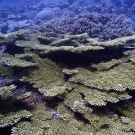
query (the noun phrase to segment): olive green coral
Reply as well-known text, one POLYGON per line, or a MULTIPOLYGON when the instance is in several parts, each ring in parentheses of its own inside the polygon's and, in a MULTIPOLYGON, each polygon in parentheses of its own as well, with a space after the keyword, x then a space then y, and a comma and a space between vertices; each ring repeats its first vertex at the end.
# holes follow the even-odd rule
POLYGON ((123 62, 121 60, 111 59, 113 60, 103 63, 103 62, 96 65, 97 64, 93 64, 92 67, 96 68, 98 70, 107 70, 113 67, 118 65, 119 64, 123 62))
MULTIPOLYGON (((41 104, 37 103, 31 108, 30 112, 24 110, 16 112, 14 111, 10 112, 8 109, 9 113, 5 112, 0 114, 0 127, 12 126, 12 135, 29 135, 27 134, 36 135, 72 135, 111 135, 109 134, 118 135, 116 134, 125 135, 133 135, 135 132, 135 121, 134 111, 135 113, 134 105, 129 104, 134 98, 132 92, 135 88, 135 75, 134 77, 135 69, 134 61, 135 57, 135 50, 125 52, 123 56, 121 56, 117 59, 113 59, 109 61, 105 61, 99 62, 102 58, 98 60, 96 64, 89 68, 92 63, 90 59, 85 66, 81 62, 73 65, 69 65, 59 60, 58 63, 53 62, 54 58, 49 59, 50 53, 63 51, 81 55, 85 57, 91 53, 98 58, 97 53, 103 51, 105 53, 107 47, 115 49, 119 49, 125 46, 127 42, 135 39, 135 35, 127 37, 124 37, 105 42, 99 42, 95 39, 89 39, 87 33, 76 35, 59 35, 51 37, 39 33, 39 35, 28 37, 27 40, 18 40, 19 35, 15 35, 12 41, 4 41, 8 39, 7 35, 1 35, 0 45, 2 42, 8 44, 10 42, 16 41, 16 47, 24 50, 24 54, 16 54, 12 55, 6 54, 0 54, 1 58, 0 74, 2 75, 8 76, 8 74, 3 72, 8 72, 8 67, 12 67, 14 71, 16 66, 21 72, 20 83, 24 85, 31 84, 35 89, 33 90, 38 90, 41 97, 45 102, 41 104), (111 105, 117 107, 117 112, 107 106, 111 105), (26 120, 20 122, 21 118, 26 118, 30 117, 29 122, 26 120), (110 118, 102 112, 109 113, 110 118), (4 68, 4 64, 9 65, 4 68), (52 103, 48 105, 48 101, 52 103), (53 103, 54 108, 51 107, 53 103), (52 102, 56 99, 55 103, 52 102), (94 70, 90 70, 94 68, 94 70)), ((5 86, 0 88, 0 94, 1 98, 5 97, 5 93, 9 92, 8 97, 11 95, 15 85, 5 86)), ((29 92, 25 91, 26 93, 18 95, 15 100, 19 99, 19 102, 27 97, 31 100, 36 100, 31 95, 32 91, 28 88, 29 92)), ((4 100, 1 100, 1 105, 4 100)), ((10 37, 14 36, 12 33, 10 37)), ((20 91, 18 90, 14 92, 20 91)))
POLYGON ((35 41, 29 41, 19 40, 17 41, 16 42, 16 46, 21 47, 28 48, 36 50, 43 50, 47 49, 47 47, 39 43, 33 42, 35 41))
POLYGON ((77 44, 80 44, 87 40, 88 36, 87 33, 82 33, 84 34, 72 35, 65 35, 63 39, 59 39, 55 41, 54 41, 49 45, 52 46, 64 46, 62 45, 66 46, 68 45, 71 46, 80 46, 77 44))
POLYGON ((6 34, 4 34, 0 33, 0 44, 5 44, 3 43, 9 44, 13 42, 16 42, 14 41, 19 39, 18 38, 22 37, 22 36, 29 31, 25 30, 19 30, 19 31, 6 34))
POLYGON ((81 68, 77 68, 78 72, 78 74, 75 74, 71 79, 70 77, 70 81, 76 83, 80 83, 86 86, 88 86, 92 88, 95 88, 108 91, 110 90, 121 91, 125 91, 126 89, 127 88, 131 90, 133 90, 135 87, 134 78, 135 80, 134 71, 135 73, 135 68, 133 64, 131 63, 123 63, 111 69, 106 71, 98 71, 92 72, 88 70, 81 68))
POLYGON ((24 60, 22 60, 18 58, 11 55, 5 54, 3 54, 2 57, 1 62, 3 62, 7 65, 12 67, 16 67, 14 66, 19 67, 28 67, 35 66, 38 64, 36 63, 28 62, 24 60))
POLYGON ((66 89, 64 86, 55 86, 49 89, 41 88, 37 89, 41 92, 39 93, 42 93, 46 96, 51 96, 49 97, 59 95, 64 93, 66 89))
POLYGON ((44 130, 38 127, 31 124, 29 123, 31 122, 21 122, 17 124, 17 126, 12 128, 12 135, 44 135, 44 130))
POLYGON ((57 66, 56 63, 55 63, 48 59, 45 59, 37 58, 37 60, 39 64, 38 66, 32 69, 31 69, 24 71, 24 75, 23 76, 20 80, 26 82, 30 82, 28 83, 33 84, 33 87, 38 88, 40 92, 46 96, 55 96, 59 94, 61 94, 65 92, 65 87, 63 86, 64 82, 64 74, 62 73, 62 69, 57 66))
POLYGON ((4 65, 0 64, 0 76, 11 77, 13 76, 14 72, 14 67, 8 67, 10 66, 6 67, 4 65))
POLYGON ((31 94, 31 92, 27 92, 19 96, 18 95, 16 99, 20 100, 28 98, 31 94))
POLYGON ((125 42, 135 40, 135 35, 131 35, 133 36, 128 36, 117 38, 116 39, 104 42, 98 42, 97 39, 90 39, 88 40, 91 45, 98 46, 108 47, 111 46, 124 46, 124 44, 125 42))
POLYGON ((48 54, 52 52, 63 51, 74 52, 78 52, 78 53, 82 51, 95 50, 100 50, 104 49, 103 47, 99 46, 93 46, 84 42, 87 41, 87 36, 88 36, 85 32, 84 34, 74 35, 64 35, 64 39, 63 37, 56 38, 55 40, 51 40, 54 41, 48 44, 49 45, 42 44, 38 41, 36 41, 36 42, 32 40, 28 41, 20 40, 16 41, 16 46, 25 48, 29 48, 31 50, 35 50, 39 52, 40 50, 40 54, 48 54))
POLYGON ((22 119, 23 118, 28 118, 32 115, 31 114, 29 111, 23 110, 22 111, 14 112, 13 112, 9 114, 3 115, 3 116, 0 120, 0 127, 3 127, 15 124, 16 123, 22 119))
POLYGON ((99 123, 96 124, 98 125, 100 129, 99 132, 98 131, 96 135, 107 135, 111 134, 116 135, 120 134, 121 135, 134 135, 134 133, 135 121, 134 121, 130 119, 125 117, 121 117, 121 119, 118 119, 120 118, 116 115, 115 114, 114 118, 110 119, 106 117, 106 116, 102 114, 99 120, 100 120, 99 123), (104 123, 106 124, 103 124, 104 123))
POLYGON ((13 85, 0 87, 0 95, 1 99, 6 99, 12 95, 12 91, 16 88, 16 86, 12 84, 13 85))
POLYGON ((72 108, 74 103, 76 103, 76 101, 81 103, 83 101, 81 101, 82 99, 80 94, 82 94, 84 97, 85 102, 89 103, 90 105, 99 106, 104 106, 108 103, 107 102, 117 103, 119 101, 129 99, 132 97, 125 92, 117 92, 113 91, 109 92, 105 90, 101 90, 93 88, 87 87, 83 85, 79 85, 78 83, 78 86, 74 88, 74 90, 72 92, 68 93, 65 99, 65 101, 66 105, 67 105, 72 108))

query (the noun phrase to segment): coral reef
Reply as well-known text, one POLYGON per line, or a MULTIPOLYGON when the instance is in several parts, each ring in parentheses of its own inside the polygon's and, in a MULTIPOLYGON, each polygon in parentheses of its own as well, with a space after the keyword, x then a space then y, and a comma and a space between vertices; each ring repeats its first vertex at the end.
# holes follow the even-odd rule
POLYGON ((41 60, 43 59, 39 58, 38 59, 39 66, 34 69, 34 67, 32 70, 28 71, 24 71, 24 75, 23 76, 20 80, 25 82, 29 82, 30 84, 34 84, 33 86, 34 88, 38 88, 38 90, 46 96, 57 96, 55 95, 64 93, 65 88, 61 85, 65 82, 63 80, 64 76, 63 73, 62 73, 60 68, 54 63, 48 59, 41 60))
POLYGON ((46 23, 39 27, 39 31, 44 32, 55 32, 61 34, 67 34, 65 33, 75 34, 88 33, 88 35, 92 38, 98 38, 99 41, 105 41, 114 39, 126 35, 128 36, 133 34, 135 32, 122 20, 124 20, 124 16, 123 15, 109 14, 88 13, 84 13, 86 14, 81 14, 73 18, 69 17, 60 18, 52 20, 46 23))
POLYGON ((135 88, 135 84, 133 80, 135 79, 133 73, 134 75, 135 70, 134 65, 130 63, 124 63, 119 65, 114 67, 114 68, 107 71, 102 72, 98 71, 97 72, 95 71, 94 73, 82 68, 78 68, 78 74, 74 75, 73 77, 68 80, 75 83, 80 83, 88 87, 97 88, 97 89, 109 91, 110 90, 121 91, 125 91, 128 87, 128 89, 133 90, 135 88))
POLYGON ((17 87, 15 85, 12 85, 8 86, 0 87, 0 97, 2 97, 2 99, 5 99, 11 96, 12 95, 12 91, 17 87))
MULTIPOLYGON (((6 127, 9 127, 12 131, 11 135, 29 135, 37 134, 40 135, 57 135, 55 134, 64 135, 62 134, 71 135, 110 135, 108 134, 117 135, 117 134, 124 135, 135 135, 135 96, 134 92, 135 88, 135 60, 134 62, 135 55, 134 44, 135 39, 134 35, 122 37, 108 41, 100 42, 96 38, 91 38, 85 33, 73 35, 50 33, 33 34, 23 33, 18 39, 18 32, 14 33, 10 33, 9 35, 15 34, 13 39, 7 42, 6 38, 1 38, 0 43, 4 42, 8 46, 11 44, 18 48, 15 52, 7 49, 0 54, 0 113, 0 131, 6 127)), ((6 37, 4 34, 1 36, 6 37)))
POLYGON ((6 116, 1 116, 0 125, 0 127, 5 127, 6 126, 13 125, 13 124, 18 122, 19 121, 21 120, 19 119, 26 118, 27 118, 31 116, 31 113, 29 111, 23 110, 21 111, 19 111, 15 113, 11 113, 6 116))
POLYGON ((69 6, 68 0, 52 0, 54 1, 50 0, 43 0, 38 4, 41 5, 42 5, 50 7, 64 7, 69 6))
POLYGON ((1 57, 1 62, 9 66, 14 67, 26 67, 35 66, 38 64, 36 63, 28 62, 20 59, 11 55, 5 54, 1 55, 2 59, 1 57))

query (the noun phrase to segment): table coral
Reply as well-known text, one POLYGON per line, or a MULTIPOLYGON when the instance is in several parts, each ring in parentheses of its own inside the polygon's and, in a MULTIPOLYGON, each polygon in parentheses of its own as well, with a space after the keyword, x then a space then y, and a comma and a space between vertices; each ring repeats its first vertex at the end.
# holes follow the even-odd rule
POLYGON ((11 113, 6 116, 3 116, 0 121, 0 127, 3 127, 15 124, 16 123, 22 119, 23 118, 27 118, 31 116, 31 113, 29 111, 23 110, 22 111, 14 112, 11 113))
POLYGON ((31 71, 31 69, 27 70, 27 74, 25 71, 23 76, 20 80, 25 82, 29 82, 29 83, 33 84, 34 89, 35 88, 39 88, 37 89, 46 96, 56 96, 56 95, 64 93, 65 88, 63 87, 65 86, 62 86, 64 82, 63 77, 64 79, 64 76, 61 70, 62 70, 62 69, 58 67, 55 63, 48 59, 41 60, 43 59, 39 58, 36 60, 38 60, 39 66, 35 68, 34 67, 31 71))
MULTIPOLYGON (((133 47, 135 36, 128 36, 104 42, 99 42, 95 39, 89 38, 85 32, 84 34, 72 35, 66 35, 40 34, 31 35, 26 38, 24 37, 18 40, 18 36, 15 36, 16 43, 11 42, 17 47, 22 49, 22 53, 18 50, 11 53, 8 49, 3 53, 0 54, 1 58, 0 59, 0 107, 2 108, 0 114, 0 125, 2 129, 8 126, 12 131, 11 135, 22 134, 57 135, 55 134, 64 135, 62 134, 71 135, 71 134, 78 135, 97 135, 122 134, 129 135, 127 134, 135 135, 135 116, 134 118, 135 107, 134 103, 135 97, 134 91, 135 87, 135 68, 134 61, 135 53, 134 48, 125 48, 130 42, 133 47), (10 93, 5 99, 4 93, 10 93), (82 61, 82 58, 87 61, 82 61), (114 54, 109 52, 116 52, 114 54)), ((1 42, 5 42, 8 46, 10 44, 3 38, 1 38, 1 42)))

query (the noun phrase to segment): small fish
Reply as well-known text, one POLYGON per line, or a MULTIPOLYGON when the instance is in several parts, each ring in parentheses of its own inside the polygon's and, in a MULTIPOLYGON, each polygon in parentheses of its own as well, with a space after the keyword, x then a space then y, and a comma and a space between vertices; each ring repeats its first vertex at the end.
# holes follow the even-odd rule
POLYGON ((135 46, 125 46, 122 48, 131 49, 135 49, 135 46))
POLYGON ((58 113, 54 114, 53 118, 56 119, 57 119, 61 116, 59 115, 61 114, 58 113))

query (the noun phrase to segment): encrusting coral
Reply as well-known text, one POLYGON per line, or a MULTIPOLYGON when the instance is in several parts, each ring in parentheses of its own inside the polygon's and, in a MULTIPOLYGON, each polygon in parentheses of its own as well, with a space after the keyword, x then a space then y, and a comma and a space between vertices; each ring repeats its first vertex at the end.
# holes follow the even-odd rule
MULTIPOLYGON (((5 43, 5 38, 1 38, 0 43, 4 42, 7 46, 11 42, 17 47, 22 50, 21 53, 16 49, 16 53, 7 50, 0 54, 0 104, 1 109, 2 107, 1 103, 6 102, 10 105, 6 108, 15 107, 15 110, 5 109, 0 111, 0 128, 2 129, 8 126, 12 129, 12 135, 31 135, 35 134, 42 135, 57 135, 55 134, 64 135, 62 134, 71 135, 110 135, 108 134, 117 135, 117 134, 124 135, 135 135, 135 119, 134 115, 135 109, 135 103, 134 105, 135 96, 134 92, 135 88, 135 67, 134 60, 135 56, 134 45, 135 36, 128 36, 104 42, 99 42, 94 39, 89 38, 85 32, 84 34, 74 35, 57 35, 45 36, 45 34, 33 34, 26 38, 25 36, 18 41, 18 36, 14 36, 15 44, 11 41, 5 43), (108 53, 108 49, 117 53, 113 55, 108 53), (128 42, 132 42, 132 47, 127 48, 128 42), (85 61, 81 61, 82 56, 85 61), (20 76, 18 77, 11 77, 13 76, 20 76)), ((4 37, 7 35, 1 35, 4 37)))

